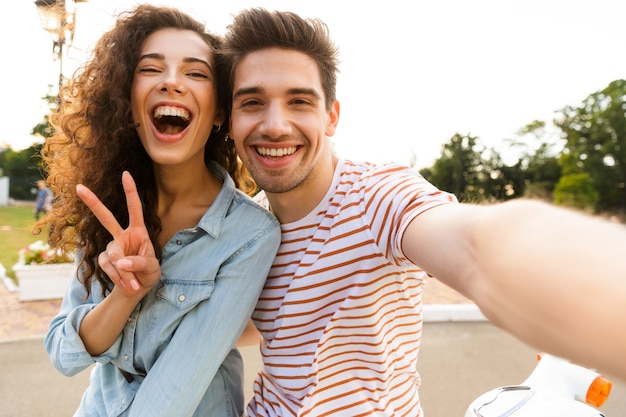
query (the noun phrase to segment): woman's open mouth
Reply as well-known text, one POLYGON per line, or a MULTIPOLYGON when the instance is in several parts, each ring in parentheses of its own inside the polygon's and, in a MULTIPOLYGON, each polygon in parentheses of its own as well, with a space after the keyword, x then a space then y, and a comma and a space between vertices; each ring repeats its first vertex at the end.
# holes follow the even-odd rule
POLYGON ((183 108, 170 106, 158 106, 153 113, 153 124, 160 133, 169 135, 173 135, 181 132, 189 125, 191 117, 189 112, 183 108))

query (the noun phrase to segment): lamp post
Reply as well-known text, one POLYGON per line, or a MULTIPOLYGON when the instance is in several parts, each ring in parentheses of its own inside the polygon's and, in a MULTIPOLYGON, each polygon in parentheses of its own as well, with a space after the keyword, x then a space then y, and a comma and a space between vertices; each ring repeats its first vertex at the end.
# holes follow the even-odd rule
POLYGON ((59 77, 58 86, 59 92, 64 82, 63 69, 63 57, 65 47, 71 45, 73 40, 75 27, 76 15, 76 9, 75 4, 89 1, 87 0, 75 0, 71 1, 72 5, 71 10, 67 9, 65 0, 35 0, 35 5, 39 14, 40 22, 43 29, 51 35, 53 43, 52 54, 53 52, 53 59, 59 61, 59 77))

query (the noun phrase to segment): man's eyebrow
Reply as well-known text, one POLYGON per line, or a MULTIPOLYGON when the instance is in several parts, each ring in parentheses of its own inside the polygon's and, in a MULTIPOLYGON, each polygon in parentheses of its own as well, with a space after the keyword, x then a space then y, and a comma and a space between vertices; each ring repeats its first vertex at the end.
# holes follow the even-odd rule
POLYGON ((253 94, 258 94, 263 92, 263 89, 260 87, 245 87, 236 90, 233 95, 233 99, 236 99, 242 96, 253 94))
MULTIPOLYGON (((305 95, 321 99, 321 97, 317 90, 309 88, 292 88, 287 90, 287 95, 305 95)), ((235 99, 241 96, 253 94, 259 94, 264 92, 264 89, 260 87, 255 86, 253 87, 247 87, 241 88, 235 91, 232 97, 235 99)))
POLYGON ((317 99, 321 99, 322 97, 321 96, 316 89, 299 87, 297 88, 293 88, 288 90, 288 94, 291 95, 305 95, 317 98, 317 99))
MULTIPOLYGON (((139 62, 144 59, 151 59, 164 60, 165 58, 166 57, 162 54, 158 53, 150 53, 142 55, 141 55, 139 59, 139 62)), ((188 63, 193 63, 195 62, 202 63, 207 66, 207 67, 212 69, 212 67, 208 62, 203 59, 194 57, 185 57, 184 59, 183 57, 183 62, 188 63)))

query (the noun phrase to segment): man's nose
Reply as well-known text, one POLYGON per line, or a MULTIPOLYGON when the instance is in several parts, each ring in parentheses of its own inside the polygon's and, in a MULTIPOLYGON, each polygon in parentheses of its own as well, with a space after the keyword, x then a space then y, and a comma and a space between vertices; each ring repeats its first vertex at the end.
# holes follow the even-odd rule
POLYGON ((267 136, 276 138, 281 136, 288 135, 291 131, 291 124, 288 115, 288 110, 279 104, 271 104, 267 109, 264 115, 264 119, 262 125, 263 134, 267 135, 267 136))

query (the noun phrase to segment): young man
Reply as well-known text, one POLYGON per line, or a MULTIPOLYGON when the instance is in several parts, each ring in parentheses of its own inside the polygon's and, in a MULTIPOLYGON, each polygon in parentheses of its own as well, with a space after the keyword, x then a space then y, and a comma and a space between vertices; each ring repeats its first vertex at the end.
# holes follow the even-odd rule
POLYGON ((351 161, 334 155, 330 142, 339 120, 340 106, 335 96, 337 53, 322 22, 288 13, 270 12, 256 7, 238 14, 226 33, 224 54, 231 64, 232 111, 230 133, 240 157, 264 192, 267 205, 282 223, 282 243, 253 317, 262 337, 263 368, 255 381, 254 396, 248 408, 249 416, 330 415, 421 415, 418 391, 420 380, 416 368, 422 325, 422 285, 428 273, 474 300, 491 321, 538 348, 626 378, 626 263, 626 231, 623 227, 542 203, 522 200, 490 206, 459 204, 453 196, 435 188, 413 170, 393 164, 379 165, 351 161))

